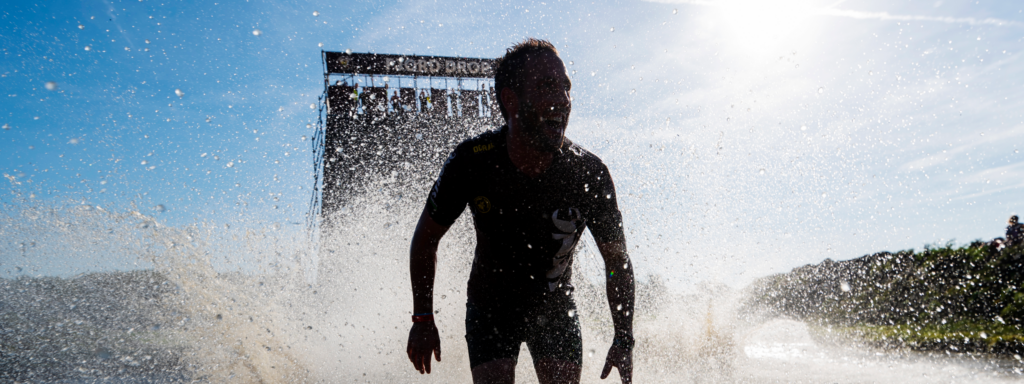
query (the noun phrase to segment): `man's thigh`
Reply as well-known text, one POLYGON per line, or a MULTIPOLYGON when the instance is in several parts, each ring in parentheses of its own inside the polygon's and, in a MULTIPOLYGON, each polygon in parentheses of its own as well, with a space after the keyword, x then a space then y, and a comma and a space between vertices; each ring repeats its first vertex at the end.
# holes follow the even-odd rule
POLYGON ((507 358, 503 358, 483 363, 473 367, 471 371, 474 384, 513 384, 515 377, 516 360, 507 358))
POLYGON ((576 309, 573 302, 546 311, 537 317, 535 321, 531 323, 525 334, 527 345, 535 362, 546 360, 567 362, 574 364, 578 367, 582 364, 582 343, 581 332, 576 309))
POLYGON ((466 336, 471 368, 475 371, 478 366, 498 360, 509 360, 513 369, 517 363, 521 345, 524 340, 525 323, 523 318, 499 311, 482 309, 472 304, 467 304, 466 325, 466 336))

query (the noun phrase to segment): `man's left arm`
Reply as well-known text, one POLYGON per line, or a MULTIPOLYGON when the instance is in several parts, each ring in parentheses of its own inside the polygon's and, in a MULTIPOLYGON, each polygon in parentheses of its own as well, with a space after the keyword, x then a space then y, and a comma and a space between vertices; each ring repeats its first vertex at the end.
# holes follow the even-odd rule
POLYGON ((605 262, 606 274, 606 292, 614 326, 614 338, 606 359, 606 363, 602 371, 601 378, 605 380, 613 367, 618 368, 620 377, 624 384, 631 383, 632 371, 632 351, 634 343, 632 323, 635 299, 633 269, 627 253, 625 241, 615 241, 617 242, 598 243, 598 248, 605 262))
POLYGON ((632 321, 634 313, 634 288, 633 267, 628 255, 621 213, 618 208, 614 184, 610 174, 604 165, 600 164, 598 169, 592 173, 596 178, 590 185, 594 186, 593 199, 588 209, 589 229, 594 238, 605 264, 606 290, 614 326, 614 337, 601 375, 602 379, 606 378, 613 367, 618 368, 620 377, 624 384, 632 383, 632 351, 634 343, 632 321))

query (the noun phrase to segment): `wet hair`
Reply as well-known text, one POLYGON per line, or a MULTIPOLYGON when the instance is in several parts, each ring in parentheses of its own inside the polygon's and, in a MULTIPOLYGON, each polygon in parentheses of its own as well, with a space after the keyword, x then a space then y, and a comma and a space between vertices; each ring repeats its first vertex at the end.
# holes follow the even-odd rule
POLYGON ((549 52, 553 53, 557 56, 558 52, 555 46, 550 42, 546 40, 529 37, 522 41, 507 49, 505 55, 498 59, 495 74, 495 96, 498 100, 498 106, 503 117, 507 120, 508 116, 504 106, 500 101, 501 93, 505 88, 510 88, 518 93, 519 86, 528 62, 527 56, 536 53, 549 52))
POLYGON ((1019 222, 1018 221, 1018 216, 1016 215, 1012 215, 1010 218, 1010 222, 1015 223, 1019 222))

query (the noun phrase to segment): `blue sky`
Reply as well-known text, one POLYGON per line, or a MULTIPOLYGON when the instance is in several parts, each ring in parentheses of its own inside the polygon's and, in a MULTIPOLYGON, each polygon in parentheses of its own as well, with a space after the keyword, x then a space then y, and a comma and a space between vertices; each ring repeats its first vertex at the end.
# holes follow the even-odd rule
MULTIPOLYGON (((488 2, 166 2, 148 1, 59 1, 42 4, 9 3, 0 14, 1 53, 0 172, 4 174, 5 232, 0 274, 11 275, 11 251, 34 236, 21 212, 26 207, 98 206, 112 212, 136 211, 173 227, 201 223, 257 229, 302 228, 311 186, 310 123, 316 123, 315 102, 322 89, 321 49, 492 58, 523 36, 547 37, 558 46, 575 83, 569 136, 602 157, 614 173, 637 266, 683 284, 705 279, 740 285, 755 277, 828 258, 845 259, 876 251, 918 248, 931 243, 1001 236, 1008 215, 1024 213, 1024 156, 1024 64, 1024 4, 1008 1, 817 1, 813 0, 488 2)), ((38 273, 68 273, 60 259, 34 260, 38 273)))

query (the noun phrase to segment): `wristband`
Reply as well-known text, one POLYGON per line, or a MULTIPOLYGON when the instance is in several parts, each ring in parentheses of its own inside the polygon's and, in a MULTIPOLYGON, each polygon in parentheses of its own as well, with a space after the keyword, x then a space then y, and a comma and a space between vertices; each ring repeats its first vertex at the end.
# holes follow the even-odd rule
POLYGON ((414 314, 412 317, 412 322, 414 323, 427 322, 433 322, 433 314, 427 313, 425 314, 414 314))

